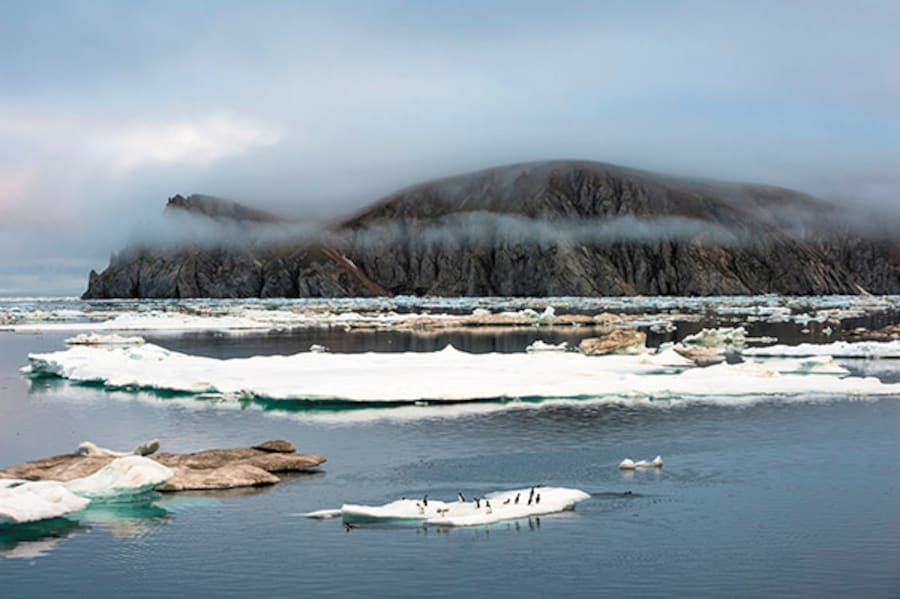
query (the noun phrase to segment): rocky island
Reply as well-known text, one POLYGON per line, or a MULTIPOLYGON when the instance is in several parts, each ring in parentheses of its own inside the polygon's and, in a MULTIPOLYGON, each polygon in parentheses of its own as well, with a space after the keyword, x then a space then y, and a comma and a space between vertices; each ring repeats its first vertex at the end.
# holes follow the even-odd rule
POLYGON ((735 295, 773 293, 791 295, 900 293, 900 244, 889 234, 849 227, 835 206, 800 192, 772 186, 689 180, 595 162, 558 161, 512 165, 420 184, 395 193, 313 235, 274 238, 251 233, 260 228, 291 224, 277 215, 208 196, 171 197, 165 210, 168 214, 189 214, 210 224, 248 232, 247 240, 167 244, 135 244, 116 254, 102 273, 92 272, 84 298, 297 297, 332 297, 393 295, 486 296, 735 295))

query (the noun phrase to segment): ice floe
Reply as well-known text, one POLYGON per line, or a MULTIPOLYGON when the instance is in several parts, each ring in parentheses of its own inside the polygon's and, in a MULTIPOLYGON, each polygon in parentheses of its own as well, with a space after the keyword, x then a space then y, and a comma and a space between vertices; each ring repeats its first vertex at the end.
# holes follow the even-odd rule
POLYGON ((533 343, 526 347, 526 352, 530 353, 541 352, 564 352, 569 351, 569 347, 568 343, 564 341, 558 344, 553 344, 547 343, 542 340, 535 340, 533 343))
POLYGON ((80 496, 95 500, 127 500, 133 497, 145 494, 174 476, 175 471, 149 458, 134 455, 117 458, 90 476, 73 480, 64 484, 68 490, 80 496))
POLYGON ((628 458, 624 459, 619 465, 619 469, 624 470, 644 469, 653 468, 662 468, 663 464, 662 458, 658 455, 652 460, 641 460, 636 462, 628 458))
POLYGON ((590 498, 589 494, 577 489, 544 486, 489 493, 482 497, 466 501, 461 499, 448 501, 417 499, 402 499, 378 506, 345 504, 338 510, 320 510, 303 515, 307 517, 321 519, 340 517, 348 524, 383 523, 414 523, 428 525, 455 527, 485 525, 500 521, 518 519, 573 510, 576 504, 590 498))
POLYGON ((85 333, 66 339, 65 343, 69 345, 139 345, 146 342, 141 336, 123 336, 115 334, 107 334, 85 333))
POLYGON ((89 499, 78 495, 61 483, 53 481, 44 481, 30 482, 15 480, 0 480, 0 527, 60 517, 83 509, 90 503, 89 499))
POLYGON ((744 349, 743 355, 753 357, 795 357, 828 356, 836 358, 900 358, 900 340, 892 341, 870 341, 852 342, 840 341, 824 344, 814 344, 806 343, 792 346, 781 345, 744 349))
POLYGON ((114 347, 74 346, 64 351, 31 355, 23 372, 35 376, 54 375, 74 381, 104 385, 111 388, 161 390, 226 398, 252 398, 376 402, 455 401, 503 398, 589 398, 606 397, 662 399, 813 394, 862 396, 900 394, 900 384, 884 384, 875 378, 853 377, 826 356, 777 360, 755 359, 736 364, 720 364, 704 368, 688 367, 689 361, 669 350, 651 355, 587 357, 573 352, 547 352, 504 354, 470 354, 449 347, 437 352, 340 354, 304 352, 288 356, 260 356, 226 360, 182 354, 150 344, 138 346, 114 347))

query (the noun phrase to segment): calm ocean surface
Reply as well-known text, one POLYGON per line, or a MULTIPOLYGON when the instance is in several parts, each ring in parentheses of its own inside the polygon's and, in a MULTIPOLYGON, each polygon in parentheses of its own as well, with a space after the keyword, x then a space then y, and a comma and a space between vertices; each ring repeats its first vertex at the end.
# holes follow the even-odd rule
MULTIPOLYGON (((769 401, 743 407, 699 406, 632 408, 620 406, 562 406, 443 416, 422 407, 424 417, 393 417, 390 409, 361 412, 280 412, 178 398, 166 400, 147 394, 109 393, 97 388, 30 382, 17 374, 28 352, 62 350, 65 334, 21 335, 0 332, 0 466, 73 450, 83 439, 122 449, 156 436, 168 452, 252 444, 279 437, 329 458, 320 474, 290 477, 268 490, 164 496, 154 505, 89 511, 83 519, 0 532, 0 597, 237 597, 260 596, 393 597, 673 597, 900 597, 900 398, 789 403, 769 401), (471 495, 540 483, 581 488, 595 495, 573 512, 529 521, 446 531, 408 527, 367 527, 346 532, 339 521, 311 521, 298 514, 348 503, 381 503, 403 496, 454 497, 459 490, 471 495), (663 471, 623 474, 615 467, 623 457, 651 458, 660 453, 666 459, 663 471)), ((152 339, 180 351, 225 357, 298 351, 316 340, 307 335, 195 336, 152 339)), ((330 338, 329 347, 345 351, 416 342, 385 334, 353 342, 330 338)), ((522 350, 528 339, 473 340, 471 350, 522 350)))

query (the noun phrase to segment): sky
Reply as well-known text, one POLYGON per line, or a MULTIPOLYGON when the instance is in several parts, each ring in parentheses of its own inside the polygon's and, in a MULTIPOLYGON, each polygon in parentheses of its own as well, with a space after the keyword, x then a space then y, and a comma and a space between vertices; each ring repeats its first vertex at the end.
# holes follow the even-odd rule
POLYGON ((104 268, 110 255, 157 221, 168 196, 204 192, 314 222, 348 213, 399 188, 436 177, 523 161, 570 158, 601 161, 681 175, 767 183, 796 188, 848 205, 893 210, 900 202, 900 4, 894 1, 624 2, 358 1, 52 1, 0 0, 0 295, 78 294, 86 288, 88 270, 104 268))

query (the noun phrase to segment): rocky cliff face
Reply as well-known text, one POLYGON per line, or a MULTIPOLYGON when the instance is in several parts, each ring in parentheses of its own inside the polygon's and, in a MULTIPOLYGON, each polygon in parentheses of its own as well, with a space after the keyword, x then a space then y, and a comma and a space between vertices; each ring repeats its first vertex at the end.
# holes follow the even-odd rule
MULTIPOLYGON (((401 294, 538 296, 555 295, 650 295, 882 293, 900 293, 900 247, 891 239, 863 239, 842 229, 831 206, 798 192, 772 187, 685 180, 597 163, 549 162, 510 166, 432 182, 402 190, 311 239, 267 243, 130 247, 114 257, 103 274, 92 272, 85 298, 136 297, 327 297, 401 294)), ((255 223, 280 222, 276 216, 203 196, 175 197, 168 205, 206 218, 255 223)))

